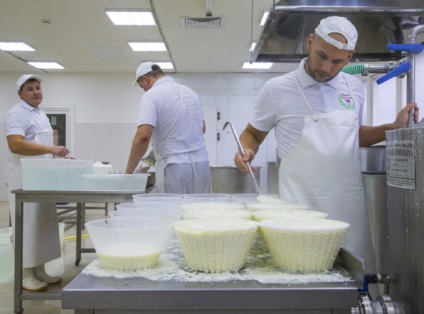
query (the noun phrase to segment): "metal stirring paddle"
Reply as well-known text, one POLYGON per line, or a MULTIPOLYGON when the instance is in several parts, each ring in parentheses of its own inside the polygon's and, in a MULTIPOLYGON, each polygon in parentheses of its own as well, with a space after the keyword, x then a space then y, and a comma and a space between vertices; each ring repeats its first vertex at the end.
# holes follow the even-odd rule
MULTIPOLYGON (((229 124, 230 126, 232 131, 235 139, 237 143, 239 149, 242 155, 245 153, 243 148, 240 142, 237 134, 232 124, 228 121, 224 124, 223 129, 224 131, 229 124)), ((251 167, 250 162, 246 162, 251 179, 254 186, 254 188, 257 194, 259 195, 260 191, 260 189, 255 177, 253 171, 251 167)))

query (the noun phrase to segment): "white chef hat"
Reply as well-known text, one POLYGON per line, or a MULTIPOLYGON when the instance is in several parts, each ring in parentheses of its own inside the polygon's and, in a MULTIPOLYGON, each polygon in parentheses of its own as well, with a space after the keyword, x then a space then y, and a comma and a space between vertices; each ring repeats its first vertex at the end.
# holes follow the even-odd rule
POLYGON ((24 74, 26 75, 23 75, 18 79, 16 83, 17 91, 19 91, 24 83, 29 80, 32 79, 34 79, 41 83, 42 81, 42 77, 38 75, 28 74, 24 74))
POLYGON ((338 16, 331 16, 321 20, 320 24, 318 26, 314 32, 328 43, 340 49, 350 50, 354 50, 358 37, 357 31, 355 27, 347 18, 338 16), (336 40, 329 36, 332 33, 336 33, 340 34, 346 38, 347 44, 342 43, 336 40))

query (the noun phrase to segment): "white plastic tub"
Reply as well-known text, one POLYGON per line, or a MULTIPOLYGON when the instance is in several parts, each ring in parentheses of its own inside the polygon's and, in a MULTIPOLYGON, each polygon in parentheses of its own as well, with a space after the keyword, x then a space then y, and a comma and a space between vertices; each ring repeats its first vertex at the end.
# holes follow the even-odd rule
POLYGON ((94 162, 95 161, 67 159, 56 158, 52 159, 28 158, 21 158, 22 170, 23 190, 57 190, 66 191, 83 190, 84 183, 83 180, 83 175, 91 174, 94 162))
POLYGON ((151 174, 141 173, 139 174, 89 174, 83 175, 84 185, 84 189, 90 191, 144 191, 146 187, 147 183, 147 178, 151 174))

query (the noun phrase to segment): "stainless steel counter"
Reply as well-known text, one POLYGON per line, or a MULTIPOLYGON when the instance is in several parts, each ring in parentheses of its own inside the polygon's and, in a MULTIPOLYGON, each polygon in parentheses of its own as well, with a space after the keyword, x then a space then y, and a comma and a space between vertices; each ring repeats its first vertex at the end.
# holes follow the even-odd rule
POLYGON ((78 265, 82 252, 94 252, 94 249, 81 249, 81 235, 82 213, 86 203, 115 203, 132 201, 132 194, 144 193, 144 191, 42 191, 20 190, 14 190, 16 204, 15 215, 15 233, 14 237, 15 243, 15 262, 14 309, 15 313, 22 313, 22 300, 57 300, 61 298, 61 291, 53 291, 29 293, 29 292, 22 293, 22 270, 23 224, 24 210, 23 203, 30 202, 48 202, 53 203, 64 202, 77 203, 77 209, 76 259, 76 265, 78 265))
POLYGON ((357 290, 359 285, 352 277, 361 276, 361 263, 346 251, 341 251, 338 259, 347 268, 353 268, 348 272, 340 265, 335 265, 334 270, 351 279, 343 282, 289 283, 262 283, 256 280, 235 280, 211 282, 187 282, 175 280, 156 280, 139 277, 123 278, 93 276, 87 273, 81 273, 62 290, 62 309, 75 309, 75 314, 97 313, 108 314, 153 313, 196 313, 207 312, 234 313, 238 312, 249 313, 323 313, 351 313, 351 307, 356 306, 358 294, 357 290))

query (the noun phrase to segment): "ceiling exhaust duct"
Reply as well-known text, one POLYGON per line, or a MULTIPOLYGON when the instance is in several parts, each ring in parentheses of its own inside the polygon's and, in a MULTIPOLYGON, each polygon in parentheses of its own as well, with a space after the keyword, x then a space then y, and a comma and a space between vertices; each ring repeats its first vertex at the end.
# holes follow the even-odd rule
POLYGON ((313 33, 322 18, 333 15, 345 16, 354 24, 358 31, 359 36, 353 61, 367 62, 388 60, 397 60, 401 58, 401 52, 387 50, 386 45, 392 43, 402 44, 406 43, 407 35, 412 28, 419 24, 424 24, 424 1, 420 0, 331 0, 324 1, 308 0, 284 0, 274 4, 269 14, 262 33, 254 50, 251 54, 251 60, 258 62, 297 62, 306 57, 305 42, 309 34, 313 33))

